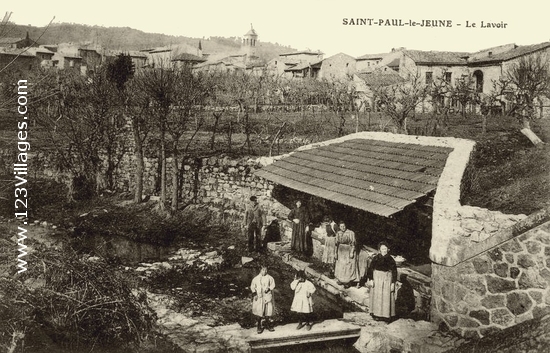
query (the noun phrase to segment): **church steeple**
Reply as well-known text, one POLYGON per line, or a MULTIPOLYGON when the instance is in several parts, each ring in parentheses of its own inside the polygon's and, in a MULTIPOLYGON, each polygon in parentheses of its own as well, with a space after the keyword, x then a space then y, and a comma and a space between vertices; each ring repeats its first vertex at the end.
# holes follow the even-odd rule
POLYGON ((242 45, 243 52, 249 57, 255 57, 256 55, 256 46, 258 35, 251 23, 251 27, 249 31, 244 35, 242 45))

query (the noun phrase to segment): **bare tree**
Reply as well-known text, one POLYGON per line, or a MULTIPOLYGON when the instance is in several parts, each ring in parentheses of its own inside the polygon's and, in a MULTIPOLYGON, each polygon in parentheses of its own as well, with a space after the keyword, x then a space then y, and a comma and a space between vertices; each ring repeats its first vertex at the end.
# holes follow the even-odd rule
POLYGON ((510 103, 510 113, 517 118, 521 125, 521 132, 530 139, 531 142, 536 145, 542 143, 539 137, 535 135, 531 129, 530 124, 536 114, 535 101, 542 96, 548 95, 550 88, 550 61, 548 55, 536 54, 522 57, 507 70, 504 80, 510 83, 511 89, 507 91, 506 98, 510 103))
POLYGON ((472 76, 462 76, 457 80, 455 85, 451 88, 451 97, 455 99, 460 103, 461 113, 463 117, 466 113, 466 109, 469 105, 476 104, 480 102, 480 97, 478 92, 476 88, 476 83, 472 76))
POLYGON ((417 107, 426 97, 428 92, 428 88, 421 80, 419 75, 411 75, 410 80, 406 82, 390 86, 377 87, 373 87, 375 101, 382 112, 390 117, 396 128, 399 133, 408 134, 407 120, 414 116, 417 107))

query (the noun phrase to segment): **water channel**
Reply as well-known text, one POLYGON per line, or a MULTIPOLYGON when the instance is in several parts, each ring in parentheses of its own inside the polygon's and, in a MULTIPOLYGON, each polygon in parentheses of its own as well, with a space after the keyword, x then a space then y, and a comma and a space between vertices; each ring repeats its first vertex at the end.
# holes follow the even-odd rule
MULTIPOLYGON (((193 271, 185 272, 168 272, 151 283, 152 289, 157 292, 170 293, 181 302, 182 310, 194 301, 200 303, 203 310, 214 310, 223 317, 219 324, 238 323, 244 328, 254 327, 256 318, 250 313, 251 303, 251 293, 249 288, 251 281, 259 272, 259 258, 242 266, 238 264, 214 271, 202 272, 193 271)), ((115 260, 127 265, 145 262, 166 261, 176 249, 172 247, 154 245, 136 242, 119 236, 86 235, 79 243, 80 250, 115 260)), ((276 308, 273 319, 276 325, 298 322, 297 315, 289 310, 295 293, 289 288, 296 271, 274 256, 262 255, 261 261, 269 265, 269 273, 275 280, 276 286, 274 293, 276 308)), ((344 312, 355 311, 354 307, 326 290, 318 287, 314 296, 314 318, 317 323, 327 319, 342 318, 344 312)), ((348 341, 325 342, 284 348, 285 352, 357 352, 348 341)), ((279 349, 259 350, 259 352, 283 352, 279 349)))

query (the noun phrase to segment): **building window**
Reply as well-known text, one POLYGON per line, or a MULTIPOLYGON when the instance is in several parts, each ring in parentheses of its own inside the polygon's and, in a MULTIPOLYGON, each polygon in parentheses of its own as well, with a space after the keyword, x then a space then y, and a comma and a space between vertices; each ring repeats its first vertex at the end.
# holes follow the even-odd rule
POLYGON ((74 60, 70 60, 69 62, 69 66, 72 67, 74 67, 74 60))
POLYGON ((452 77, 452 73, 450 72, 445 72, 444 77, 444 78, 447 83, 451 83, 452 77))
POLYGON ((433 80, 433 72, 426 72, 426 78, 425 83, 428 85, 432 84, 433 80))

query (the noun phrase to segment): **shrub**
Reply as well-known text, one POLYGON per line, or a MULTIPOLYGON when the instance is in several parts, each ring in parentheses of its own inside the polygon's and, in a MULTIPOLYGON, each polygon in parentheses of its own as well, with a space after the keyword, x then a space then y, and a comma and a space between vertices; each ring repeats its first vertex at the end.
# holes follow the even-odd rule
POLYGON ((25 272, 19 279, 0 281, 0 295, 10 299, 2 303, 0 315, 7 318, 0 332, 0 345, 9 345, 11 338, 16 332, 31 333, 26 335, 30 340, 33 336, 44 335, 57 346, 79 350, 85 347, 87 351, 94 347, 117 347, 138 345, 146 336, 152 327, 154 316, 146 304, 145 294, 134 294, 128 281, 112 267, 100 260, 79 257, 73 250, 66 248, 61 251, 57 250, 44 250, 34 253, 31 260, 36 266, 30 271, 25 272))

